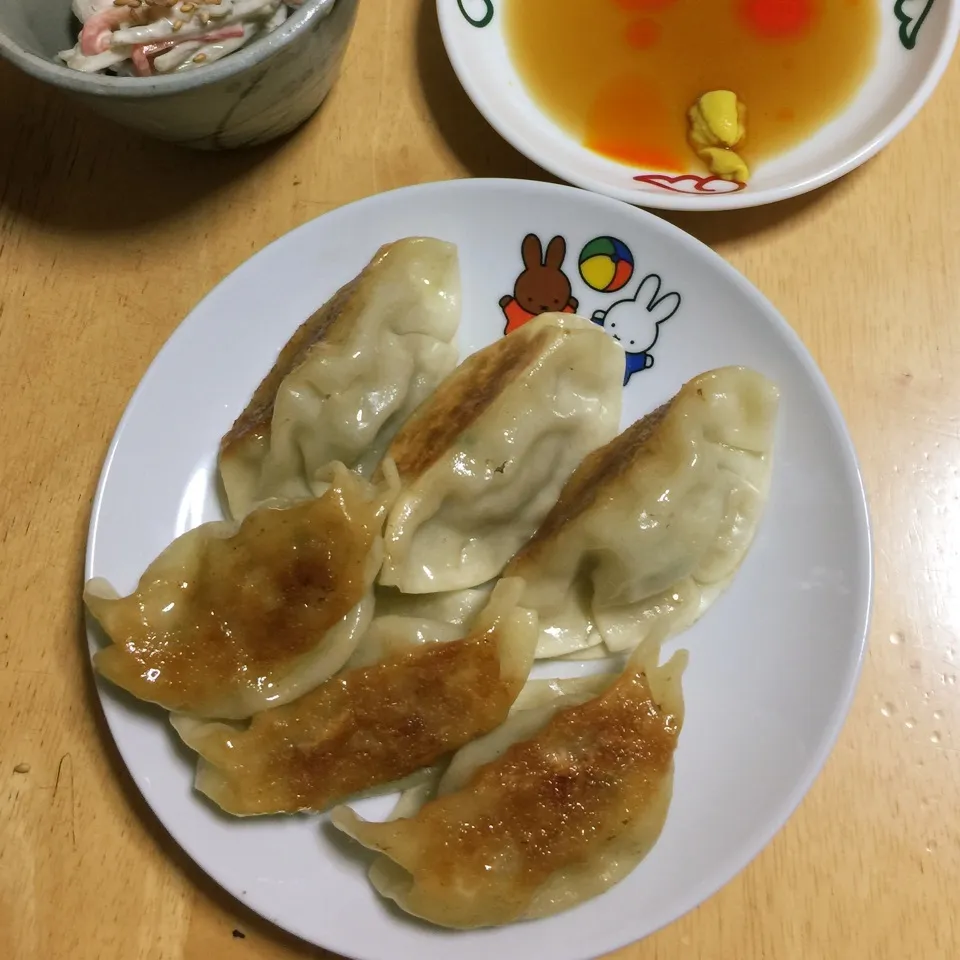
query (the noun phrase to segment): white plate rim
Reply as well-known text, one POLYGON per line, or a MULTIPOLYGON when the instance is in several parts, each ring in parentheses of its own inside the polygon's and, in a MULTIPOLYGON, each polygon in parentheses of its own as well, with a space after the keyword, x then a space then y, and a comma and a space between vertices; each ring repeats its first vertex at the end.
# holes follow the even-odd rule
MULTIPOLYGON (((645 939, 705 902, 741 873, 769 844, 789 820, 822 771, 842 731, 857 690, 868 643, 874 585, 873 537, 866 493, 856 451, 841 410, 820 369, 794 329, 763 294, 715 251, 678 227, 635 206, 598 194, 589 194, 590 202, 620 211, 627 207, 632 215, 708 260, 748 297, 794 347, 796 355, 815 386, 842 447, 856 499, 860 535, 857 549, 865 582, 857 606, 858 633, 852 642, 843 695, 835 704, 818 747, 792 792, 776 809, 769 826, 725 866, 721 880, 705 880, 692 887, 685 901, 644 935, 645 939)), ((306 230, 317 219, 355 216, 356 211, 376 206, 383 198, 402 194, 427 198, 433 193, 498 189, 539 192, 557 197, 568 195, 584 196, 583 191, 567 185, 503 178, 475 178, 424 183, 369 196, 313 218, 271 242, 235 268, 206 294, 171 333, 146 370, 125 407, 107 451, 92 506, 85 557, 84 579, 90 579, 96 546, 97 527, 111 465, 138 402, 175 342, 186 335, 193 315, 238 271, 245 268, 269 249, 306 230)), ((238 885, 219 875, 217 868, 198 859, 175 825, 167 822, 132 775, 114 728, 122 720, 112 713, 91 662, 89 666, 106 723, 131 781, 162 828, 199 869, 243 906, 305 942, 359 960, 383 960, 383 953, 357 952, 346 943, 320 943, 291 925, 261 914, 241 896, 238 885)), ((616 950, 638 941, 631 939, 602 944, 602 953, 616 950)), ((88 623, 87 634, 88 650, 92 652, 98 645, 88 623)), ((593 952, 564 960, 590 960, 599 954, 593 952)))

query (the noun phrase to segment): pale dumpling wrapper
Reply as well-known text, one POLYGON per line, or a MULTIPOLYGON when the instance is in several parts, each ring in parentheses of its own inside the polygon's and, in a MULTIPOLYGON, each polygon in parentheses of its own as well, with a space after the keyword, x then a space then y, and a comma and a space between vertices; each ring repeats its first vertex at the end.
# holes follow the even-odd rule
POLYGON ((533 660, 538 633, 535 615, 516 605, 524 586, 518 581, 502 580, 465 638, 393 651, 377 663, 344 671, 292 703, 255 715, 247 728, 175 717, 174 724, 185 743, 200 754, 195 786, 227 812, 240 816, 322 810, 356 795, 397 786, 448 757, 461 746, 501 725, 524 685, 533 660))
POLYGON ((491 583, 482 587, 441 594, 401 594, 393 588, 379 586, 375 588, 374 618, 360 640, 348 666, 359 666, 375 663, 391 653, 417 646, 460 639, 467 635, 476 618, 488 603, 495 584, 491 583))
POLYGON ((365 632, 358 642, 357 647, 347 664, 347 669, 371 665, 400 651, 462 639, 470 632, 466 625, 451 624, 444 621, 418 617, 391 615, 377 616, 375 611, 374 616, 365 632))
POLYGON ((197 717, 238 719, 292 700, 323 682, 347 662, 373 616, 373 582, 382 560, 381 526, 395 487, 376 488, 338 464, 328 474, 331 486, 324 496, 289 505, 262 506, 238 524, 223 521, 204 524, 179 537, 146 569, 133 593, 121 598, 105 580, 93 579, 85 587, 84 602, 112 642, 94 655, 94 667, 103 676, 140 699, 197 717))
POLYGON ((378 823, 363 820, 348 807, 337 807, 330 816, 334 825, 379 855, 369 870, 373 887, 408 913, 441 926, 462 929, 493 926, 555 914, 604 892, 633 870, 656 842, 664 824, 672 793, 673 758, 684 715, 680 679, 687 658, 683 652, 659 667, 659 643, 646 643, 633 655, 624 673, 593 698, 585 691, 563 693, 561 709, 552 709, 549 702, 510 715, 504 733, 497 731, 455 756, 440 785, 441 794, 409 816, 378 823))
POLYGON ((377 585, 375 593, 377 601, 376 611, 378 616, 390 615, 434 620, 457 626, 468 626, 488 602, 496 582, 492 581, 481 586, 448 592, 424 594, 404 594, 394 588, 377 585))
POLYGON ((660 624, 672 635, 691 625, 731 581, 754 539, 768 495, 779 391, 765 376, 743 367, 726 367, 706 373, 688 382, 673 399, 588 456, 565 485, 556 504, 533 538, 508 565, 505 575, 523 577, 528 584, 524 603, 539 613, 542 633, 537 657, 575 656, 596 651, 615 652, 632 649, 660 624))
POLYGON ((459 351, 453 342, 460 320, 460 281, 457 251, 453 244, 430 238, 409 238, 383 246, 360 275, 342 288, 295 332, 238 420, 220 442, 219 471, 231 514, 240 519, 256 505, 273 498, 296 499, 321 493, 325 486, 316 473, 332 461, 339 461, 369 477, 401 424, 456 365, 459 351))
POLYGON ((508 561, 534 532, 555 502, 561 487, 583 457, 615 435, 621 411, 623 354, 621 347, 595 324, 568 314, 544 314, 466 359, 404 425, 387 453, 397 466, 403 488, 385 526, 385 560, 379 583, 413 594, 444 592, 476 587, 499 575, 508 561))

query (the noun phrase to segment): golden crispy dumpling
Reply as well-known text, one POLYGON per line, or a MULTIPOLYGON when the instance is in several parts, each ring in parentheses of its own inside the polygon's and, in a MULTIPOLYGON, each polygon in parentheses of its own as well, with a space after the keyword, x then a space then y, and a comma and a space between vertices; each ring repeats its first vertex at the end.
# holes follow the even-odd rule
POLYGON ((694 622, 731 581, 756 533, 768 494, 778 390, 763 375, 739 366, 707 372, 687 383, 673 399, 585 458, 561 491, 559 499, 534 536, 509 565, 504 575, 521 577, 528 583, 524 603, 540 615, 542 635, 537 657, 568 655, 603 642, 602 649, 617 652, 635 647, 659 622, 675 633, 694 622))
POLYGON ((624 673, 599 696, 544 717, 542 728, 531 731, 519 712, 506 722, 523 738, 509 745, 468 746, 479 766, 473 770, 453 758, 454 790, 428 802, 415 815, 382 823, 366 822, 345 806, 331 812, 334 825, 380 855, 370 869, 370 879, 379 892, 415 916, 446 927, 469 928, 499 925, 558 913, 601 893, 632 871, 656 841, 665 820, 672 789, 673 757, 684 715, 680 682, 686 654, 678 654, 659 667, 659 643, 646 643, 633 656, 624 673))
MULTIPOLYGON (((458 751, 447 766, 434 777, 434 791, 437 796, 461 790, 470 780, 479 768, 498 759, 517 741, 528 739, 538 733, 554 715, 564 709, 579 705, 595 698, 617 680, 618 674, 603 673, 574 678, 535 679, 528 681, 515 702, 506 721, 490 733, 478 738, 458 751)), ((411 816, 432 796, 427 795, 406 816, 411 816)))
POLYGON ((467 358, 403 426, 387 453, 400 472, 402 491, 385 527, 385 563, 379 582, 411 594, 443 592, 475 587, 499 575, 508 560, 534 532, 553 505, 563 484, 586 454, 615 436, 621 410, 623 353, 619 345, 593 323, 567 314, 545 314, 467 358))
POLYGON ((112 642, 94 655, 94 665, 102 675, 135 696, 172 710, 203 717, 240 718, 288 701, 322 683, 348 660, 373 613, 372 583, 382 558, 381 532, 386 505, 383 496, 367 483, 337 464, 330 489, 324 496, 283 508, 263 506, 237 525, 221 522, 205 524, 181 536, 152 563, 131 595, 121 598, 103 579, 88 582, 83 599, 112 642))
POLYGON ((174 718, 174 723, 185 743, 201 755, 195 786, 230 814, 243 815, 319 811, 354 795, 400 781, 428 767, 502 722, 523 686, 532 663, 538 630, 535 617, 515 604, 523 585, 516 581, 502 581, 467 638, 396 652, 377 664, 345 671, 291 704, 256 715, 243 731, 225 724, 174 718))
POLYGON ((460 280, 456 246, 432 238, 409 238, 383 246, 359 276, 342 288, 295 332, 247 406, 220 444, 220 475, 232 515, 238 519, 269 498, 301 498, 324 490, 315 473, 332 461, 340 461, 364 475, 371 473, 399 426, 456 365, 458 350, 452 342, 460 319, 460 280))

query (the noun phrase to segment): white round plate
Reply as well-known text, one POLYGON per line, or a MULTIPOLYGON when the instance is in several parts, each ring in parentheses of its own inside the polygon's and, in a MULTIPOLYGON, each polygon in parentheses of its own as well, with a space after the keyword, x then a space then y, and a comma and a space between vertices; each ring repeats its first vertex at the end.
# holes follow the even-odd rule
MULTIPOLYGON (((637 169, 590 151, 545 115, 527 91, 511 59, 502 27, 504 6, 523 0, 436 0, 446 52, 468 96, 499 134, 538 165, 572 184, 641 206, 665 209, 723 210, 761 205, 805 193, 839 178, 871 158, 909 123, 931 95, 946 68, 960 32, 960 0, 867 0, 882 7, 881 31, 874 68, 846 109, 798 147, 756 167, 747 185, 697 173, 679 174, 652 169, 637 169)), ((571 65, 571 69, 589 69, 589 63, 571 65)))
MULTIPOLYGON (((294 329, 339 286, 358 273, 381 243, 416 234, 443 238, 459 245, 463 279, 462 355, 502 337, 520 262, 523 237, 565 238, 565 271, 582 314, 615 313, 619 327, 654 331, 624 392, 624 426, 659 405, 695 374, 724 364, 746 364, 770 376, 782 390, 771 498, 758 537, 733 584, 700 622, 677 641, 692 651, 685 680, 686 719, 677 755, 674 800, 664 832, 651 854, 629 878, 605 895, 555 918, 488 931, 455 934, 412 921, 380 900, 366 881, 363 857, 319 817, 229 820, 192 791, 193 767, 158 710, 145 708, 98 680, 105 714, 130 774, 169 833, 212 878, 256 912, 309 942, 361 960, 528 960, 532 955, 567 960, 598 956, 640 938, 697 905, 745 866, 784 823, 824 763, 848 710, 864 648, 871 589, 871 557, 866 506, 854 451, 836 404, 808 352, 772 306, 722 259, 675 227, 625 204, 570 188, 522 181, 472 180, 423 185, 372 197, 309 222, 261 251, 213 290, 180 326, 152 364, 125 412, 104 467, 92 517, 85 574, 107 577, 123 594, 133 589, 142 570, 175 536, 220 514, 214 484, 216 446, 294 329), (623 266, 614 292, 593 290, 580 276, 580 252, 597 239, 623 266)), ((383 800, 361 805, 367 815, 385 808, 383 800)), ((568 676, 585 668, 564 663, 568 676)))

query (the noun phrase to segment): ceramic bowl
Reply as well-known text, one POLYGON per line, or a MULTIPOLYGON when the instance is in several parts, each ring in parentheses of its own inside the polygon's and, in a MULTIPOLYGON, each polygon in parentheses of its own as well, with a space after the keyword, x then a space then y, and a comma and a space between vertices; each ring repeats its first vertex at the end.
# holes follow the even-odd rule
POLYGON ((353 26, 358 0, 308 0, 271 34, 211 65, 180 74, 145 78, 86 74, 71 70, 56 60, 56 54, 76 43, 77 25, 71 14, 69 0, 0 0, 0 54, 34 77, 65 92, 110 119, 154 137, 201 149, 235 148, 265 142, 297 128, 319 107, 335 80, 353 26))
POLYGON ((466 92, 491 125, 517 149, 545 169, 575 185, 642 206, 666 209, 720 210, 761 205, 805 193, 839 178, 872 157, 908 124, 930 96, 946 68, 960 32, 960 0, 869 0, 882 6, 881 32, 874 68, 845 110, 797 147, 756 167, 748 185, 692 172, 679 175, 662 170, 634 168, 592 152, 547 117, 529 95, 511 59, 503 28, 503 9, 521 0, 437 0, 441 30, 448 55, 466 92))

